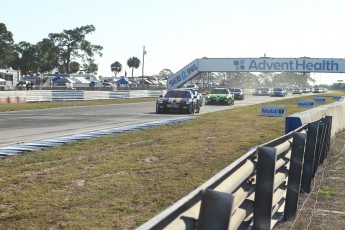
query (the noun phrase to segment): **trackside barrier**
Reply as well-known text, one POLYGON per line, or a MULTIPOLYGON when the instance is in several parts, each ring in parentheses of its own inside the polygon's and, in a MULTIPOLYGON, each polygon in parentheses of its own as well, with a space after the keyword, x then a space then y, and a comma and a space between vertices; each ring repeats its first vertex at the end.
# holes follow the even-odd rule
POLYGON ((109 94, 110 95, 109 91, 84 91, 84 100, 99 100, 108 99, 110 98, 109 94))
POLYGON ((22 91, 0 91, 0 103, 14 103, 37 102, 65 101, 95 100, 123 99, 138 98, 153 97, 157 97, 157 98, 165 92, 165 90, 129 90, 107 91, 94 91, 72 90, 26 90, 22 91))
POLYGON ((26 101, 26 96, 25 92, 21 91, 15 91, 16 93, 16 103, 25 103, 26 101))
POLYGON ((84 91, 79 91, 75 90, 65 91, 53 90, 52 93, 52 101, 73 101, 84 100, 84 91))
POLYGON ((0 103, 25 103, 26 101, 26 96, 25 92, 19 91, 4 91, 0 92, 0 103))
POLYGON ((51 102, 52 100, 52 91, 50 90, 31 90, 27 91, 24 91, 26 95, 26 102, 51 102))
POLYGON ((4 91, 0 91, 0 103, 7 103, 7 101, 8 93, 4 91))
POLYGON ((214 229, 272 229, 277 223, 290 219, 295 216, 300 192, 310 192, 310 185, 319 165, 323 162, 329 150, 332 122, 332 116, 326 116, 317 121, 305 125, 281 137, 260 146, 255 147, 188 195, 171 206, 139 227, 138 230, 159 229, 189 230, 195 229, 199 230, 214 229))
POLYGON ((319 119, 324 116, 333 116, 332 130, 331 137, 332 137, 338 132, 345 128, 345 121, 344 117, 345 111, 345 101, 336 101, 336 102, 326 105, 321 106, 308 110, 298 113, 286 117, 285 128, 285 133, 288 133, 294 130, 303 125, 314 121, 319 119))

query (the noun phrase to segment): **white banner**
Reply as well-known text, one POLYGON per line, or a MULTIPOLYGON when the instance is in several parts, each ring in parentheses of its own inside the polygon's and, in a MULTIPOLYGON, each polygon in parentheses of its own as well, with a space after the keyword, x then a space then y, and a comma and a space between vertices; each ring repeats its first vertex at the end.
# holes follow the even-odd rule
POLYGON ((269 58, 263 57, 265 58, 206 58, 198 59, 199 63, 199 71, 202 72, 312 72, 335 73, 340 73, 345 72, 345 59, 317 58, 269 58))

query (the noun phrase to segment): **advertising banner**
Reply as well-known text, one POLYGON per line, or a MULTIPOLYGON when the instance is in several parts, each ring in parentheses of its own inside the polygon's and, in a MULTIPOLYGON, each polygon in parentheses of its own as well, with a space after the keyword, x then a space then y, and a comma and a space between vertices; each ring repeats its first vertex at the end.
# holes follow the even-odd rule
POLYGON ((284 106, 264 106, 263 104, 261 111, 262 109, 261 114, 263 116, 267 116, 278 117, 282 117, 286 116, 286 107, 284 106))
POLYGON ((344 100, 344 96, 335 96, 334 95, 333 100, 335 100, 339 101, 344 100))
POLYGON ((319 97, 312 99, 317 103, 325 103, 326 102, 326 98, 324 97, 319 97))
POLYGON ((299 100, 298 103, 298 107, 301 108, 311 108, 315 107, 315 101, 313 100, 299 100))
POLYGON ((275 58, 264 57, 260 58, 205 58, 199 59, 199 72, 206 72, 210 71, 219 72, 223 71, 226 72, 310 72, 333 73, 340 73, 345 72, 345 59, 319 58, 275 58))

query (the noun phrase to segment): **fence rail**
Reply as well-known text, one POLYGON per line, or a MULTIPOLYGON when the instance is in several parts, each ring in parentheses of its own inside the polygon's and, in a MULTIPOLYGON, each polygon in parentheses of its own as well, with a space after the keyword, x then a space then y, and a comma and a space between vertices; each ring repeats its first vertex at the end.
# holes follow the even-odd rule
POLYGON ((37 102, 41 102, 45 101, 49 102, 54 101, 69 101, 92 100, 97 100, 120 99, 140 98, 151 97, 160 97, 158 96, 164 94, 164 90, 127 90, 105 91, 95 91, 73 90, 27 90, 25 91, 0 91, 0 103, 14 103, 37 102))
POLYGON ((331 133, 332 116, 326 116, 319 120, 305 125, 294 131, 260 146, 254 148, 195 190, 138 228, 139 230, 154 229, 196 229, 200 230, 209 229, 272 229, 278 222, 288 220, 296 214, 300 191, 309 193, 312 180, 319 165, 322 164, 329 150, 331 133))

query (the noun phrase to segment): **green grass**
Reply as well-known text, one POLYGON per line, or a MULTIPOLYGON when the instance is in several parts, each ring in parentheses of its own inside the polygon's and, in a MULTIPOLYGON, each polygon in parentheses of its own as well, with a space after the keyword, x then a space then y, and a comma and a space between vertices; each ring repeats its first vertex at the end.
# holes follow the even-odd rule
MULTIPOLYGON (((248 151, 250 147, 262 144, 284 134, 284 117, 260 117, 261 105, 255 105, 207 114, 186 122, 102 137, 4 158, 0 160, 0 229, 133 229, 159 213, 203 183, 248 151)), ((297 107, 298 98, 269 103, 271 105, 287 106, 287 115, 305 110, 297 107)), ((327 98, 328 103, 332 102, 332 98, 327 98)))
POLYGON ((334 189, 327 186, 326 187, 322 187, 319 189, 319 193, 326 198, 334 198, 335 194, 335 193, 334 189))

